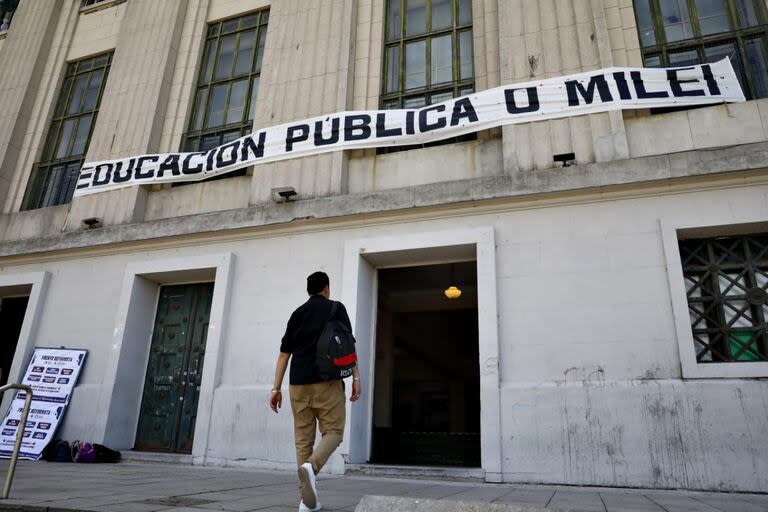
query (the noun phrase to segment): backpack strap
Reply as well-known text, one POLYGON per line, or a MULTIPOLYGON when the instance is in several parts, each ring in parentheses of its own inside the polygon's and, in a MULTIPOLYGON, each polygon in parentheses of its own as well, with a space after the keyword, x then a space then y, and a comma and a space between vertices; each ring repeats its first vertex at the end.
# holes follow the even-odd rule
POLYGON ((340 304, 336 301, 331 301, 332 305, 330 314, 329 319, 328 321, 332 320, 335 316, 337 311, 338 311, 338 306, 340 304))

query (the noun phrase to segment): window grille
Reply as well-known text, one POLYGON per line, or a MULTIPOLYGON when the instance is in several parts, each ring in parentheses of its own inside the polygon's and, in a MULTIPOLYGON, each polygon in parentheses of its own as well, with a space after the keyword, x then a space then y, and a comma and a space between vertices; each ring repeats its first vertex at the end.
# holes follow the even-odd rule
POLYGON ((768 361, 768 272, 768 234, 704 239, 681 240, 679 244, 697 362, 704 363, 768 361))
POLYGON ((766 43, 768 25, 765 4, 762 0, 635 0, 634 4, 644 62, 646 67, 681 67, 719 60, 726 56, 730 58, 747 99, 768 97, 768 54, 766 43))
POLYGON ((68 64, 66 73, 43 149, 40 161, 34 165, 27 187, 22 209, 32 209, 68 203, 72 198, 80 169, 85 159, 111 63, 113 53, 109 53, 68 64))
MULTIPOLYGON (((188 130, 183 136, 182 151, 205 151, 236 139, 252 132, 269 16, 269 9, 239 17, 209 24, 188 130)), ((243 169, 226 175, 228 177, 246 174, 243 169)))

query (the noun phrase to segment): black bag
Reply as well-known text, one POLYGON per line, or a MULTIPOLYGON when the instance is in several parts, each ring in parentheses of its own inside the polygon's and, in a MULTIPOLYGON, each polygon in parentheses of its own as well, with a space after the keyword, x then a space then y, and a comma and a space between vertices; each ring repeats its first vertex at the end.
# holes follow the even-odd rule
POLYGON ((355 339, 350 329, 335 318, 339 303, 333 300, 329 319, 319 337, 317 343, 316 362, 319 376, 322 381, 339 380, 351 376, 357 360, 355 349, 355 339))
POLYGON ((51 462, 54 460, 56 453, 56 446, 62 441, 59 439, 53 439, 45 446, 41 453, 41 459, 45 461, 51 462))
POLYGON ((119 451, 111 449, 101 444, 93 443, 93 449, 95 453, 96 458, 96 462, 101 463, 115 463, 121 461, 121 454, 119 451))

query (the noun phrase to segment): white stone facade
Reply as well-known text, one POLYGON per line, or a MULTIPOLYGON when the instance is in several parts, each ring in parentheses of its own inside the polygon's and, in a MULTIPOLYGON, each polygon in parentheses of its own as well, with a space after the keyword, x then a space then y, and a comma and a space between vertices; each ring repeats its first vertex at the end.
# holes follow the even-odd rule
MULTIPOLYGON (((22 0, 9 31, 0 41, 0 71, 0 98, 0 297, 25 288, 31 297, 10 377, 18 380, 34 346, 72 346, 90 352, 60 434, 63 438, 92 439, 123 449, 132 448, 159 284, 214 281, 215 287, 193 451, 193 463, 287 469, 294 464, 290 413, 272 414, 266 404, 285 320, 303 297, 304 277, 318 268, 330 273, 332 294, 346 303, 357 332, 365 385, 372 383, 376 254, 399 251, 387 264, 410 264, 431 249, 472 247, 478 262, 483 470, 486 480, 616 486, 768 491, 768 363, 695 364, 677 238, 680 233, 701 230, 719 234, 768 232, 768 99, 655 115, 645 111, 599 114, 515 126, 479 133, 475 141, 381 155, 373 151, 348 151, 256 166, 249 175, 180 187, 136 187, 82 197, 62 206, 20 211, 27 180, 45 137, 67 62, 114 49, 113 61, 86 160, 178 150, 190 113, 207 23, 269 6, 270 18, 254 126, 265 126, 335 111, 379 108, 384 0, 107 0, 84 9, 79 0, 22 0), (271 187, 294 186, 300 196, 294 204, 273 204, 271 187), (553 168, 552 154, 575 152, 578 166, 553 168), (83 231, 81 219, 100 216, 105 227, 83 231)), ((642 66, 631 0, 472 0, 476 89, 618 65, 642 66)), ((366 463, 371 419, 369 384, 360 403, 351 406, 343 452, 350 463, 366 463)), ((344 459, 336 455, 330 469, 344 472, 344 459)))

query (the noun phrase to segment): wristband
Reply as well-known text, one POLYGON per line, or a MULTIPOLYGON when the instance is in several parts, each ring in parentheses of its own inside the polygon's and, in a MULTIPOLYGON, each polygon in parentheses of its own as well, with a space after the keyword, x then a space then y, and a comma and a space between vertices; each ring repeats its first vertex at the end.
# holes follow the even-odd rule
POLYGON ((281 393, 281 390, 279 389, 272 389, 271 392, 272 394, 277 393, 281 393))
POLYGON ((353 376, 353 381, 358 381, 360 380, 359 376, 358 378, 354 378, 353 376))

